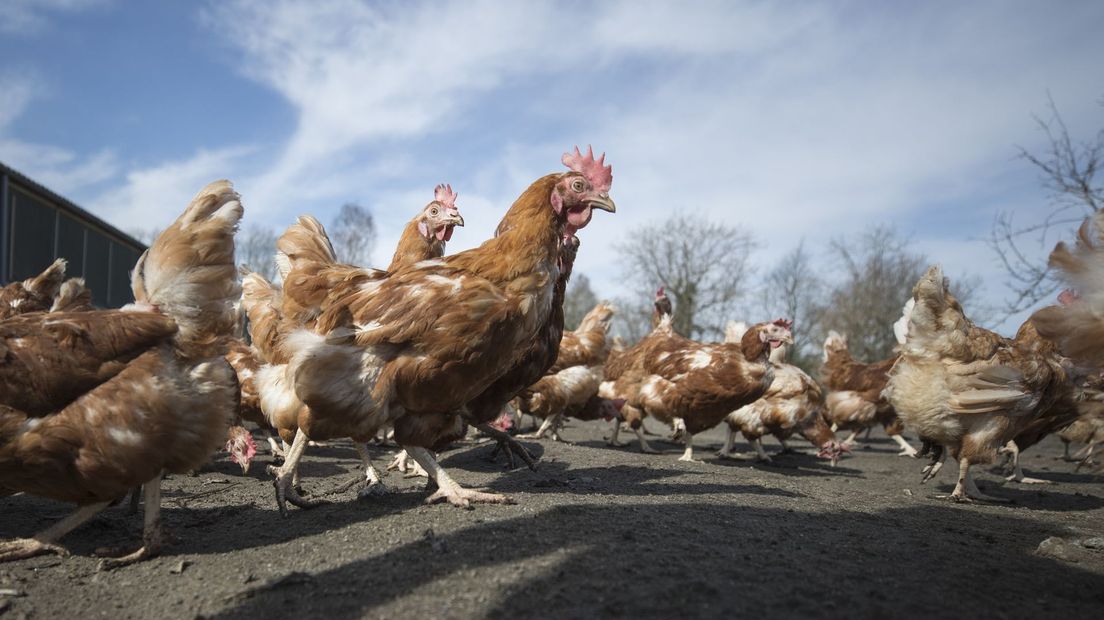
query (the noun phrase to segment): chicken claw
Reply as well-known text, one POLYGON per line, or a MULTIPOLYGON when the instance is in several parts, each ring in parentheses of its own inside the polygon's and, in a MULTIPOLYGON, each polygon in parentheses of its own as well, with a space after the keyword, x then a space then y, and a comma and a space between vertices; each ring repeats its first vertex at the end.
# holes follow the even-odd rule
POLYGON ((514 500, 504 495, 464 488, 458 486, 441 487, 425 500, 425 504, 433 504, 444 500, 455 506, 463 508, 470 509, 470 502, 504 504, 516 504, 514 500))
POLYGON ((277 476, 273 482, 276 492, 276 498, 281 515, 286 518, 288 514, 287 506, 288 502, 302 509, 311 509, 322 505, 328 502, 321 499, 307 499, 301 496, 292 483, 293 476, 288 473, 281 473, 278 468, 269 465, 268 472, 277 476))
POLYGON ((29 558, 50 553, 65 557, 69 555, 68 550, 63 546, 33 538, 19 538, 0 542, 0 562, 5 562, 29 558))
POLYGON ((533 471, 537 471, 537 467, 536 462, 523 445, 507 433, 495 428, 488 424, 479 424, 476 428, 495 439, 498 443, 492 452, 490 458, 494 461, 500 449, 509 456, 511 469, 515 466, 515 452, 528 466, 533 471))

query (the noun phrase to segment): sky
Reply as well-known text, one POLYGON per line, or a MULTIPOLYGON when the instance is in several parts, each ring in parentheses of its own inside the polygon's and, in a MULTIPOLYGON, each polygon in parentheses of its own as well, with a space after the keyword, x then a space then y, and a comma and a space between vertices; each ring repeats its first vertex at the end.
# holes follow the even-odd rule
MULTIPOLYGON (((1017 156, 1020 147, 1040 153, 1047 142, 1035 123, 1052 98, 1073 136, 1089 139, 1104 125, 1104 2, 759 2, 539 1, 393 2, 327 1, 125 2, 121 0, 7 0, 0 13, 0 159, 127 232, 165 227, 202 185, 217 178, 233 179, 246 207, 245 223, 282 229, 304 212, 327 222, 349 201, 370 207, 380 229, 373 264, 386 264, 404 223, 430 200, 436 183, 451 183, 467 225, 453 236, 449 252, 476 246, 488 237, 513 199, 535 178, 561 169, 560 154, 591 143, 613 165, 616 214, 599 213, 579 236, 583 244, 576 265, 603 298, 626 295, 616 244, 631 240, 632 230, 682 211, 745 227, 760 243, 752 260, 766 267, 802 240, 817 253, 827 240, 883 223, 897 228, 950 274, 969 272, 985 278, 984 296, 995 304, 1008 295, 996 257, 982 242, 997 212, 1010 210, 1022 222, 1040 219, 1049 200, 1033 166, 1017 156)), ((996 327, 1013 332, 1022 315, 996 327)))

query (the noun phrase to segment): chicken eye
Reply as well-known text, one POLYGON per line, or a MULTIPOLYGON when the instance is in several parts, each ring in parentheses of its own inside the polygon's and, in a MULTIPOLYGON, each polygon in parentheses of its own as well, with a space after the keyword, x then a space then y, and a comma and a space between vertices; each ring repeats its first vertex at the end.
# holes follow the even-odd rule
POLYGON ((439 209, 436 207, 434 207, 430 209, 430 215, 433 216, 437 216, 439 213, 439 209))
POLYGON ((583 192, 585 188, 585 184, 582 178, 578 178, 573 181, 572 186, 572 191, 579 192, 583 192))

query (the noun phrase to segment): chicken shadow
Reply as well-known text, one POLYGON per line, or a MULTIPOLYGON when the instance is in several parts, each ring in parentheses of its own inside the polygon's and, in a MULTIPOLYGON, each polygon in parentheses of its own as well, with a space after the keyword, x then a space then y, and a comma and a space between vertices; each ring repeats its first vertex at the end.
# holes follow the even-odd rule
POLYGON ((308 616, 338 620, 385 615, 389 605, 436 615, 503 618, 523 616, 558 617, 622 616, 627 617, 728 617, 750 615, 773 617, 940 617, 952 608, 955 616, 1082 617, 1095 613, 1104 602, 1098 574, 1031 553, 1041 540, 1057 533, 1050 526, 1016 516, 923 505, 866 513, 843 510, 821 513, 767 506, 731 507, 679 503, 599 504, 558 505, 535 515, 478 523, 440 536, 429 527, 415 540, 376 555, 313 573, 296 572, 241 588, 213 618, 308 616), (1023 575, 1031 575, 1031 587, 1023 587, 1023 575))

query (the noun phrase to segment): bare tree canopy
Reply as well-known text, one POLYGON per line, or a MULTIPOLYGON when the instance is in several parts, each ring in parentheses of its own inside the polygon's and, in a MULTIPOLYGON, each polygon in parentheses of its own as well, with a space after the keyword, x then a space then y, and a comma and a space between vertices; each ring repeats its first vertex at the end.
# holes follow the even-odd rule
MULTIPOLYGON (((662 222, 638 228, 616 247, 623 257, 624 274, 633 289, 641 291, 639 302, 633 305, 647 308, 646 316, 650 316, 652 295, 658 286, 664 286, 675 307, 673 326, 680 333, 688 337, 701 339, 722 334, 725 322, 733 316, 750 274, 749 254, 755 245, 750 234, 743 229, 680 214, 662 222)), ((625 317, 637 314, 626 309, 625 317)))
POLYGON ((337 257, 339 261, 351 264, 365 266, 371 261, 371 255, 376 239, 376 228, 373 216, 368 209, 360 205, 352 203, 347 203, 341 207, 330 228, 329 234, 337 257))
POLYGON ((236 259, 239 265, 243 264, 272 282, 276 276, 276 267, 274 257, 276 249, 277 234, 273 229, 255 224, 247 227, 239 232, 235 240, 236 259))
POLYGON ((1041 219, 1029 219, 1030 224, 1018 225, 1011 212, 1000 212, 995 217, 988 242, 999 258, 1008 276, 1006 283, 1012 294, 1002 310, 1006 317, 1027 309, 1052 296, 1058 287, 1047 266, 1047 253, 1054 241, 1050 236, 1070 236, 1069 231, 1086 217, 1104 207, 1104 183, 1097 176, 1104 159, 1104 128, 1098 131, 1094 140, 1080 142, 1073 140, 1052 99, 1048 98, 1049 118, 1035 118, 1039 129, 1046 135, 1048 146, 1043 154, 1036 154, 1020 147, 1020 156, 1038 168, 1043 186, 1052 193, 1041 219))
POLYGON ((584 316, 597 305, 598 299, 594 292, 586 275, 582 273, 574 273, 566 290, 563 303, 564 317, 564 326, 567 331, 576 329, 584 316))
POLYGON ((913 287, 929 266, 927 258, 908 249, 908 242, 887 226, 875 226, 851 239, 833 239, 828 246, 838 270, 837 278, 815 311, 821 339, 830 329, 846 334, 851 354, 860 360, 875 361, 890 357, 896 344, 891 325, 901 316, 903 304, 911 296, 913 287))
POLYGON ((819 343, 814 342, 815 326, 816 305, 824 288, 821 277, 813 266, 812 257, 802 240, 796 248, 782 257, 776 265, 765 277, 761 288, 762 300, 762 314, 758 317, 747 317, 754 321, 787 318, 793 321, 794 344, 787 355, 789 362, 809 371, 819 361, 819 343))

